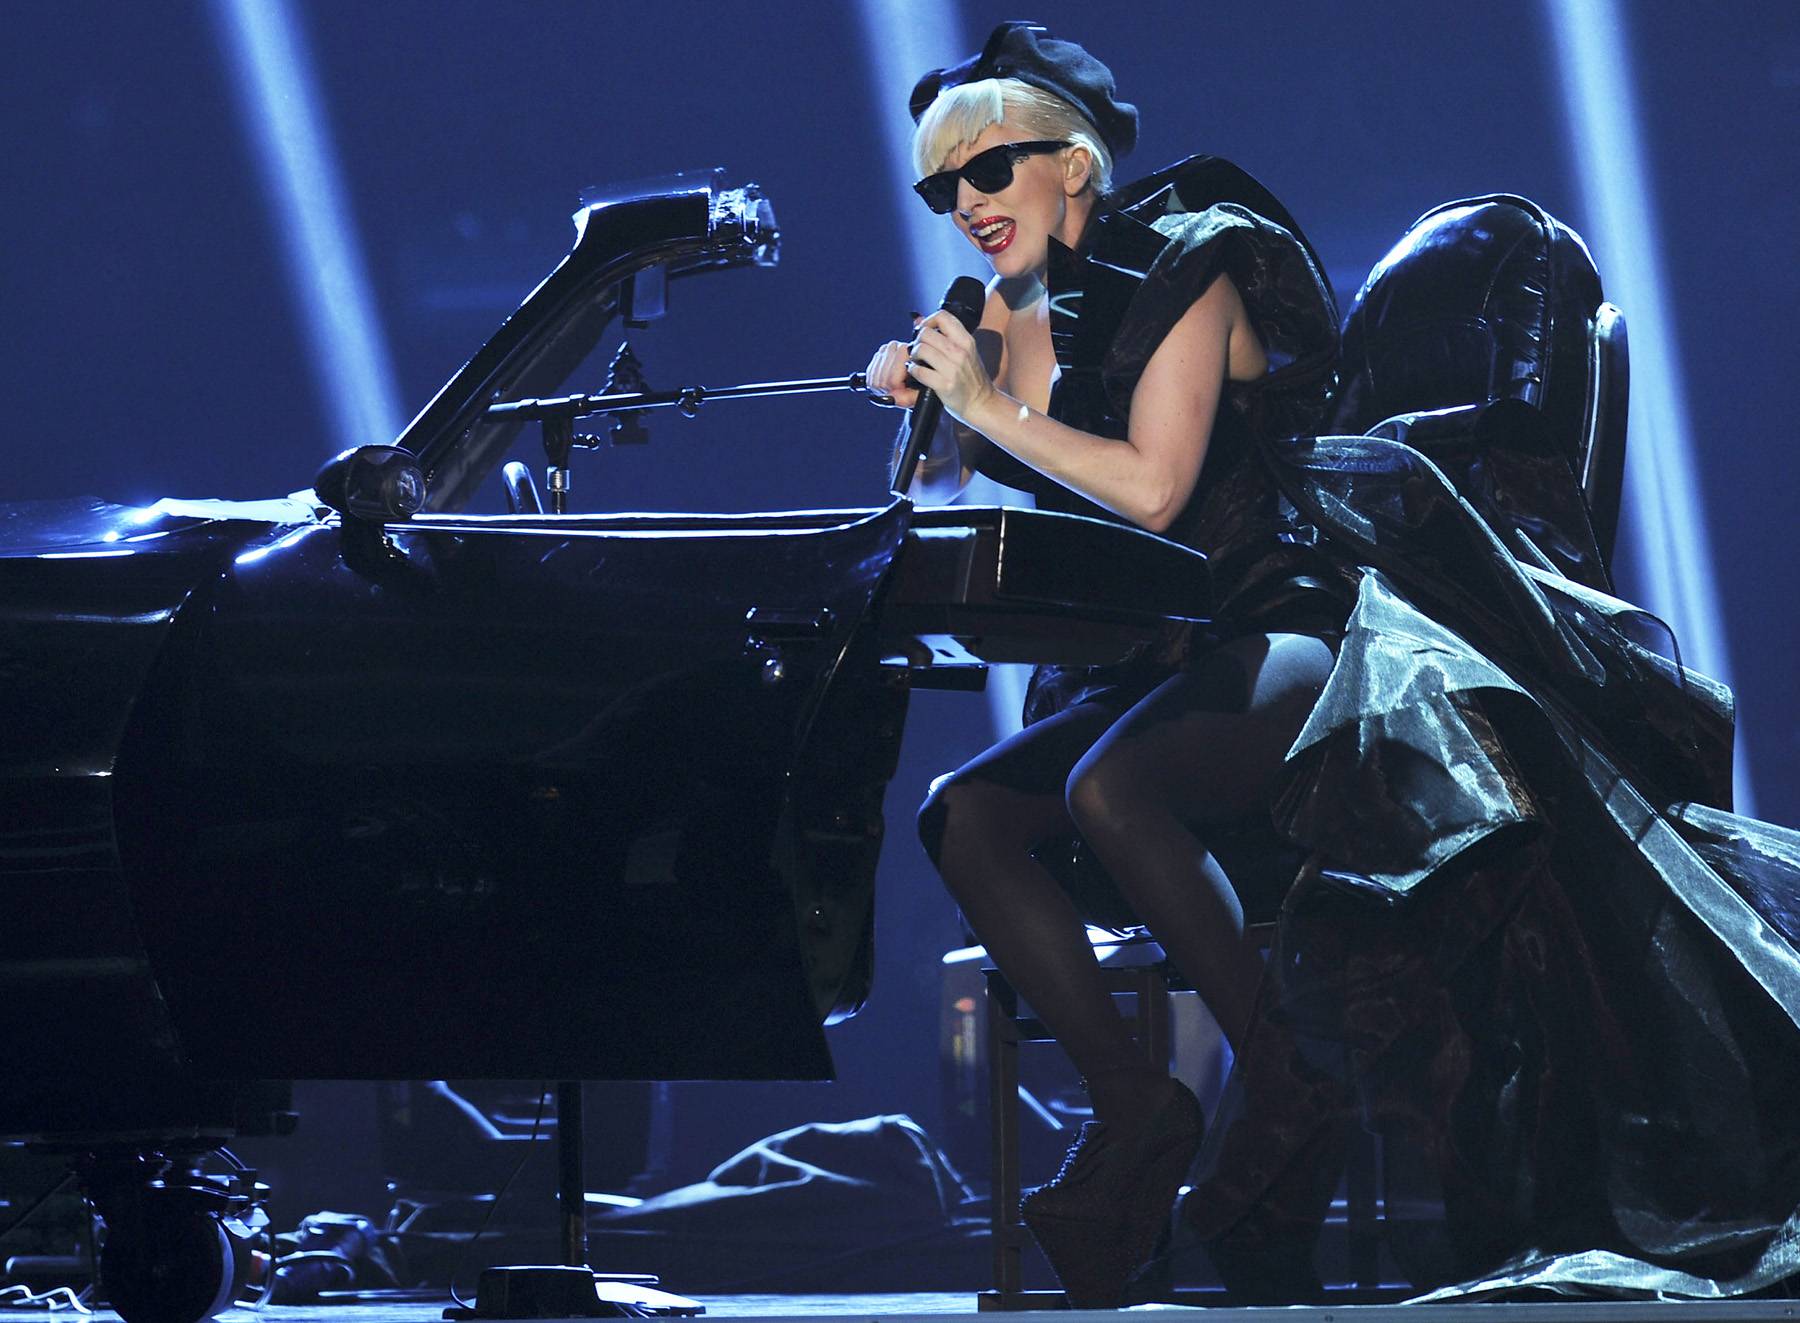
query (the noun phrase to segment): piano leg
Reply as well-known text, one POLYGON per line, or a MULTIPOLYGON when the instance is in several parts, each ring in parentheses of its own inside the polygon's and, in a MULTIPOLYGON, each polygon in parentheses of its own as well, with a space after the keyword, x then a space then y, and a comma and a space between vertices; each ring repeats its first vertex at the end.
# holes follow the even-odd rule
POLYGON ((563 1267, 496 1267, 482 1271, 474 1309, 446 1308, 444 1318, 452 1320, 601 1317, 692 1316, 705 1312, 698 1302, 657 1289, 659 1279, 653 1274, 595 1273, 588 1262, 584 1146, 583 1083, 562 1080, 556 1084, 559 1214, 562 1219, 563 1267))
POLYGON ((564 1264, 584 1268, 589 1266, 586 1234, 583 1087, 580 1081, 561 1081, 556 1086, 557 1126, 559 1169, 559 1206, 563 1224, 564 1264))

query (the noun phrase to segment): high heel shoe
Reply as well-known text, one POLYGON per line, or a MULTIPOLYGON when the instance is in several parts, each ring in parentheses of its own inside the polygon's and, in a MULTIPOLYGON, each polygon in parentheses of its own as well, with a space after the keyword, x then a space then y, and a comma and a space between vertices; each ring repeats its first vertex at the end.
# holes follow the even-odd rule
POLYGON ((1021 1202, 1021 1217, 1050 1261, 1072 1308, 1117 1308, 1133 1274, 1150 1258, 1181 1184, 1199 1148, 1204 1131, 1204 1116, 1192 1093, 1177 1081, 1170 1096, 1141 1129, 1122 1135, 1099 1121, 1084 1124, 1055 1178, 1026 1194, 1021 1202))

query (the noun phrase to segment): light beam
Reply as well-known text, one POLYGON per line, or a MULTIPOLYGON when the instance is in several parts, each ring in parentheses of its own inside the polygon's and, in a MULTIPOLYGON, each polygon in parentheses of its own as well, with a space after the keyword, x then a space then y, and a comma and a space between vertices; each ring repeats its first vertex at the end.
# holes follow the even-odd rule
MULTIPOLYGON (((1629 61, 1624 12, 1615 0, 1543 0, 1555 47, 1576 179, 1587 220, 1586 228, 1610 298, 1625 312, 1630 337, 1631 381, 1623 522, 1644 581, 1645 605, 1673 627, 1689 665, 1729 685, 1731 671, 1728 640, 1720 609, 1702 492, 1693 452, 1674 310, 1668 291, 1651 177, 1640 132, 1640 110, 1629 61)), ((1734 778, 1737 811, 1754 815, 1753 796, 1742 732, 1736 740, 1734 778)))
MULTIPOLYGON (((875 116, 882 135, 895 214, 900 218, 912 307, 928 311, 937 307, 952 279, 971 270, 970 248, 946 219, 930 212, 912 191, 911 122, 906 109, 914 82, 926 71, 960 61, 967 53, 967 43, 954 5, 945 0, 859 0, 859 14, 875 116)), ((1027 667, 990 665, 986 691, 996 735, 1000 738, 1019 730, 1027 667)), ((980 503, 1022 503, 1028 499, 976 474, 962 500, 980 503)), ((892 338, 902 338, 906 328, 897 325, 892 338)))
POLYGON ((393 373, 317 85, 311 54, 288 0, 211 0, 210 5, 242 118, 259 167, 275 233, 281 243, 290 287, 300 310, 313 369, 332 422, 331 452, 357 444, 392 442, 402 421, 393 373))

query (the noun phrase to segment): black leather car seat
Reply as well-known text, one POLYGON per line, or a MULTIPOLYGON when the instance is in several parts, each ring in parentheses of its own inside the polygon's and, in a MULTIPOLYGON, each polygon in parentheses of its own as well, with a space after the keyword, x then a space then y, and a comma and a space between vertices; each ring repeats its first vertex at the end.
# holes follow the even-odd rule
POLYGON ((1523 196, 1495 194, 1445 203, 1425 213, 1375 266, 1353 302, 1344 327, 1342 364, 1330 430, 1338 434, 1375 434, 1405 441, 1433 457, 1521 558, 1603 589, 1616 537, 1625 448, 1629 353, 1623 314, 1604 300, 1599 275, 1583 239, 1572 229, 1523 196))

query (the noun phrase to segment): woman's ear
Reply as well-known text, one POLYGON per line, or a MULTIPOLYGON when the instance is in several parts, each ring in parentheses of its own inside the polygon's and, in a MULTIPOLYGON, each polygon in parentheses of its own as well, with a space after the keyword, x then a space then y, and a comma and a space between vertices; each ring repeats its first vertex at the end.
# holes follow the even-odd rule
POLYGON ((1069 150, 1064 158, 1064 177, 1065 193, 1073 198, 1087 188, 1093 173, 1093 162, 1091 152, 1086 147, 1076 144, 1069 150))

